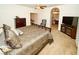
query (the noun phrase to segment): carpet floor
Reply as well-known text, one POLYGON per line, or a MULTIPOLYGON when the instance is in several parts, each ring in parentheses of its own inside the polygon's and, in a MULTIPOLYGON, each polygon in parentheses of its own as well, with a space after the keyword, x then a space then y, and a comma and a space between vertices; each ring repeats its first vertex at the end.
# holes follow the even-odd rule
POLYGON ((52 28, 51 34, 52 34, 54 42, 51 44, 47 44, 41 51, 38 55, 76 55, 77 53, 77 48, 75 39, 73 39, 67 35, 57 30, 57 26, 55 24, 52 28))

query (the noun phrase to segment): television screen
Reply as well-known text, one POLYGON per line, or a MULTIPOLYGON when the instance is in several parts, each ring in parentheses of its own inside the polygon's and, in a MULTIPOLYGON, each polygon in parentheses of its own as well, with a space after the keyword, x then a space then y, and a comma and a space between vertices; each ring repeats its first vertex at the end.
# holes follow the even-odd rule
POLYGON ((73 19, 73 17, 63 17, 63 23, 67 25, 72 25, 73 19))

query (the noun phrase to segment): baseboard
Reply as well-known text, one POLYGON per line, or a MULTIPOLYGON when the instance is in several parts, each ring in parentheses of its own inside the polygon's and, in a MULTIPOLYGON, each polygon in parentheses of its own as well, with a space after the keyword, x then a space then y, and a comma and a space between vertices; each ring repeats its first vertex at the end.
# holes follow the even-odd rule
POLYGON ((77 55, 79 55, 79 41, 77 40, 76 39, 77 51, 77 55))
POLYGON ((77 55, 79 55, 79 43, 77 46, 77 55))

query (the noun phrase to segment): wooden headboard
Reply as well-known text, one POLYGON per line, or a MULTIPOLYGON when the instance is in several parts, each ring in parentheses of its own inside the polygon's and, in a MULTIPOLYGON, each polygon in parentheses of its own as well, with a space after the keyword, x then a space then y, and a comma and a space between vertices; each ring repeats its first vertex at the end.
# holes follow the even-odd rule
POLYGON ((26 26, 26 18, 15 18, 15 27, 18 28, 26 26))

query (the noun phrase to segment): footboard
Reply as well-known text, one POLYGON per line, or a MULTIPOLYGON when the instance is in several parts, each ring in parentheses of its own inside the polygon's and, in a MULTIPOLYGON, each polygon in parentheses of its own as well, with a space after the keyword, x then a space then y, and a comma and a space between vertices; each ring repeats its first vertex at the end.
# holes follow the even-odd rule
POLYGON ((48 42, 48 40, 47 35, 46 35, 42 37, 29 46, 25 49, 18 53, 18 54, 23 55, 34 55, 38 54, 41 50, 48 42))
POLYGON ((49 40, 45 40, 41 43, 43 44, 39 44, 41 45, 31 54, 34 55, 38 55, 41 50, 47 45, 48 41, 49 40))

